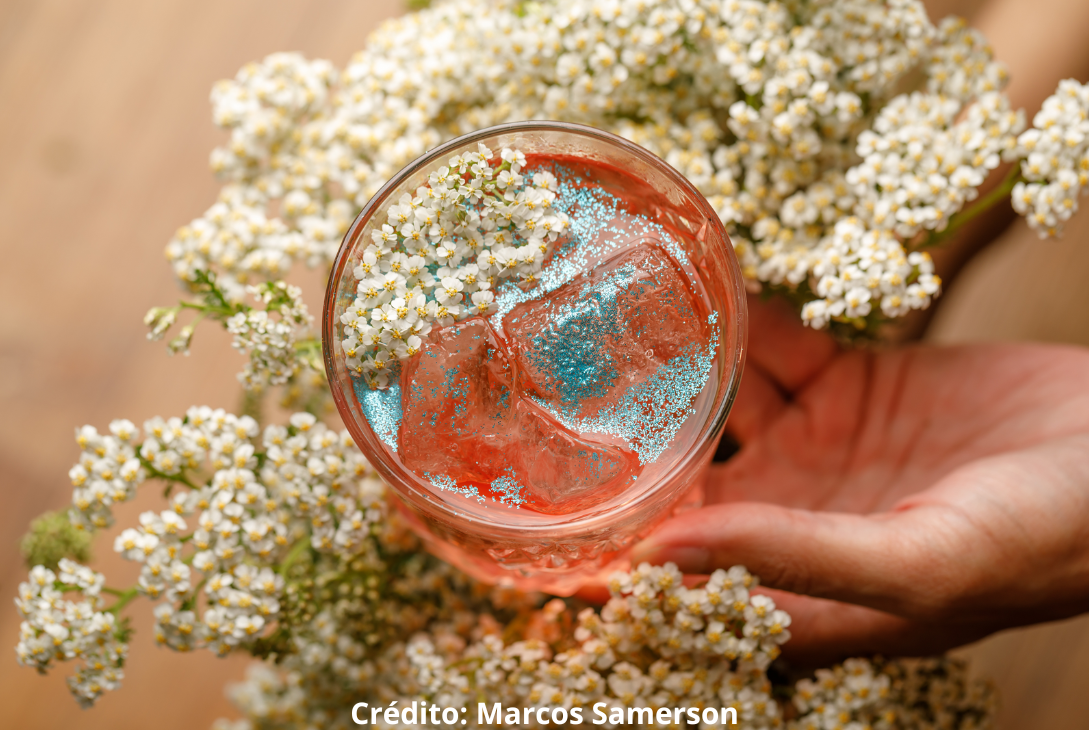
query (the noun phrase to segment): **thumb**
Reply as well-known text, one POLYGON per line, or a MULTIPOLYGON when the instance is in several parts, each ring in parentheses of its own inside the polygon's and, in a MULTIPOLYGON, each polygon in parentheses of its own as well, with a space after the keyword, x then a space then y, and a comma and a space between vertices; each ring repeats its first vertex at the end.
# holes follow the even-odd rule
POLYGON ((930 592, 922 588, 932 579, 927 566, 934 566, 916 540, 904 537, 913 532, 905 528, 906 513, 887 513, 871 516, 791 509, 771 504, 750 503, 719 504, 685 512, 667 522, 633 549, 632 562, 675 563, 683 572, 706 574, 718 569, 742 564, 770 588, 861 605, 902 615, 927 611, 911 605, 930 592))

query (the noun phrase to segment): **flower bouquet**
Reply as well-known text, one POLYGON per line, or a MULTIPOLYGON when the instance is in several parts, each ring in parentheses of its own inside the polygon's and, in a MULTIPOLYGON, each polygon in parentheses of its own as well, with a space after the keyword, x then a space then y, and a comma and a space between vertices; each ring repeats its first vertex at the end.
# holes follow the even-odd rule
MULTIPOLYGON (((330 399, 319 339, 300 290, 284 281, 296 264, 329 268, 355 215, 398 170, 443 141, 492 125, 534 118, 575 122, 615 132, 661 157, 700 190, 727 229, 749 289, 786 298, 805 323, 856 344, 879 338, 895 319, 928 306, 942 290, 929 253, 986 209, 1007 199, 1043 237, 1058 235, 1089 181, 1089 87, 1064 81, 1029 125, 1002 93, 1006 75, 980 34, 951 18, 934 27, 917 0, 764 3, 760 0, 455 0, 386 22, 344 69, 284 53, 250 65, 212 91, 214 119, 231 137, 210 159, 224 184, 218 202, 175 234, 165 252, 186 294, 179 303, 150 310, 145 319, 152 339, 167 338, 170 352, 185 352, 205 319, 228 329, 246 360, 239 378, 245 394, 239 414, 198 406, 177 417, 78 428, 71 508, 36 520, 23 544, 31 571, 15 602, 23 619, 17 659, 43 672, 66 660, 78 664, 68 686, 85 707, 121 684, 130 632, 126 612, 138 597, 154 604, 156 642, 177 651, 246 652, 257 659, 247 680, 229 690, 244 719, 222 722, 222 728, 580 724, 842 728, 989 727, 994 695, 954 661, 857 659, 806 675, 777 661, 791 622, 743 567, 716 571, 702 584, 688 585, 674 566, 640 565, 610 578, 610 600, 600 607, 481 584, 429 554, 387 498, 386 486, 347 433, 328 426, 330 399), (112 549, 142 566, 137 585, 117 588, 86 565, 94 532, 113 523, 112 507, 160 485, 171 508, 146 512, 117 538, 112 549), (264 424, 262 402, 275 392, 294 413, 285 424, 264 424)), ((363 316, 412 294, 433 320, 457 321, 493 305, 476 259, 366 304, 363 316)), ((384 364, 412 357, 429 335, 421 329, 401 338, 357 339, 353 365, 376 387, 386 386, 384 364)), ((454 254, 449 233, 426 228, 419 235, 418 266, 447 265, 454 254)), ((492 239, 488 251, 530 281, 543 263, 492 239)), ((390 260, 374 260, 375 276, 389 274, 390 260)), ((519 164, 515 150, 498 177, 519 164)))

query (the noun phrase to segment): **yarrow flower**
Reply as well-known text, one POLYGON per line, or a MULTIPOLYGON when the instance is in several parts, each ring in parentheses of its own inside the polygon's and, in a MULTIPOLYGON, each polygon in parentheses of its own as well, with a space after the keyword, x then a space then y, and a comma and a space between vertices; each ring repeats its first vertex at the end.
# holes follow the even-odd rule
MULTIPOLYGON (((915 255, 945 239, 995 198, 977 199, 977 189, 1002 161, 1024 160, 1014 203, 1039 231, 1055 233, 1074 209, 1085 175, 1085 93, 1068 81, 1040 114, 1029 132, 1002 92, 1008 75, 983 37, 956 18, 932 25, 918 0, 853 0, 786 5, 755 0, 721 0, 498 2, 456 0, 386 22, 343 70, 293 54, 274 54, 218 85, 212 95, 214 119, 231 133, 230 143, 212 153, 213 167, 226 183, 218 203, 178 232, 166 251, 181 281, 196 292, 214 274, 228 301, 241 302, 248 284, 282 279, 296 262, 327 266, 352 217, 396 171, 442 141, 492 124, 542 118, 579 122, 617 132, 666 159, 705 194, 726 225, 751 288, 790 291, 808 325, 873 334, 881 323, 928 306, 941 289, 915 255), (847 246, 840 224, 849 220, 884 259, 836 263, 847 246), (914 91, 898 92, 913 71, 921 75, 914 91)), ((542 259, 522 241, 504 240, 534 218, 502 224, 484 198, 527 210, 552 182, 519 180, 524 158, 512 149, 496 158, 504 170, 471 155, 434 174, 425 191, 389 206, 388 220, 355 272, 361 309, 342 325, 353 368, 374 387, 386 387, 392 365, 419 349, 406 338, 426 339, 426 328, 487 310, 496 277, 532 272, 542 259), (451 217, 460 204, 465 215, 476 205, 480 220, 451 217), (463 282, 462 291, 440 286, 448 276, 463 282)), ((166 309, 148 322, 156 332, 170 328, 176 314, 166 309)))
MULTIPOLYGON (((65 558, 55 572, 37 565, 15 600, 23 620, 18 661, 44 672, 60 661, 79 658, 85 662, 68 684, 79 701, 88 706, 120 684, 129 631, 121 609, 140 595, 154 602, 155 642, 180 653, 205 648, 221 655, 241 651, 277 662, 259 665, 229 694, 248 719, 222 728, 351 727, 351 708, 361 699, 374 703, 425 701, 440 707, 500 703, 510 711, 541 707, 599 709, 627 724, 658 727, 649 707, 713 708, 723 723, 729 710, 747 727, 813 729, 831 717, 886 722, 874 727, 913 728, 922 720, 956 728, 985 727, 994 710, 990 692, 965 680, 963 667, 945 662, 872 664, 860 659, 790 688, 775 689, 768 671, 790 636, 791 617, 758 590, 758 580, 741 566, 715 571, 704 584, 688 587, 675 565, 642 565, 609 578, 610 599, 602 608, 574 611, 564 602, 481 585, 423 551, 419 540, 386 502, 386 488, 345 432, 333 432, 309 413, 294 413, 286 426, 259 428, 254 418, 196 406, 180 418, 150 418, 141 430, 128 420, 113 421, 107 436, 86 425, 76 432, 82 455, 74 490, 73 521, 89 531, 112 523, 111 505, 130 498, 138 485, 155 478, 168 486, 169 508, 144 512, 114 539, 113 550, 141 567, 135 586, 125 590, 106 587, 104 576, 65 558), (85 503, 81 496, 92 481, 112 480, 118 467, 134 475, 131 486, 107 490, 109 501, 85 503), (796 712, 784 712, 783 693, 794 697, 796 712), (116 596, 113 605, 103 607, 103 594, 116 596)), ((721 724, 707 714, 703 727, 721 724)))
MULTIPOLYGON (((813 0, 787 4, 757 0, 455 0, 384 23, 343 69, 295 54, 275 53, 214 87, 213 118, 231 137, 210 159, 224 185, 216 203, 173 236, 165 252, 189 299, 147 313, 149 338, 166 338, 186 310, 224 325, 248 360, 240 377, 251 398, 273 385, 315 414, 329 401, 320 348, 299 290, 283 282, 296 265, 329 266, 353 217, 397 170, 447 139, 502 122, 537 119, 574 121, 617 132, 665 159, 703 192, 726 226, 750 289, 787 293, 809 326, 873 334, 883 322, 929 306, 942 287, 928 251, 1012 190, 1014 206, 1042 236, 1058 235, 1089 184, 1089 90, 1065 80, 1027 129, 1002 92, 1008 77, 982 36, 954 18, 933 26, 919 0, 813 0), (986 196, 977 191, 1002 162, 1014 163, 1012 175, 986 196)), ((757 580, 741 567, 715 572, 704 585, 685 586, 674 566, 639 566, 611 577, 611 600, 599 611, 480 585, 427 553, 386 500, 385 486, 349 439, 304 411, 263 430, 254 417, 196 406, 179 418, 111 422, 108 433, 79 428, 69 529, 40 529, 28 544, 39 559, 15 601, 23 620, 17 658, 43 671, 69 658, 85 662, 69 685, 84 705, 119 685, 128 638, 122 609, 137 596, 155 601, 155 640, 174 650, 244 651, 264 660, 230 694, 246 718, 223 728, 350 727, 354 702, 466 704, 479 698, 513 708, 606 706, 606 713, 676 706, 734 708, 742 725, 771 728, 982 728, 993 722, 994 695, 951 660, 849 661, 788 686, 770 668, 791 631, 790 617, 756 589, 757 580), (169 508, 144 512, 117 535, 113 549, 141 567, 135 586, 121 590, 70 558, 86 546, 71 535, 112 526, 114 506, 132 499, 151 480, 165 485, 169 508)), ((568 224, 555 208, 557 181, 546 173, 527 174, 521 151, 482 149, 448 161, 414 194, 390 203, 368 249, 353 264, 357 296, 340 323, 348 364, 372 387, 385 388, 398 363, 424 348, 430 329, 494 310, 496 285, 505 278, 529 286, 568 224)), ((195 320, 167 341, 172 353, 189 350, 195 320)))
POLYGON ((301 340, 308 336, 312 319, 301 299, 301 289, 281 282, 247 287, 247 291, 265 305, 265 309, 239 312, 226 320, 226 328, 234 336, 233 347, 249 354, 250 360, 238 377, 246 388, 251 389, 284 384, 303 369, 314 369, 312 363, 300 357, 297 348, 301 340))
POLYGON ((61 559, 58 573, 39 565, 32 569, 26 582, 20 583, 16 606, 23 620, 20 626, 20 639, 15 651, 20 665, 31 666, 44 673, 58 662, 81 658, 83 664, 68 681, 71 692, 83 707, 90 706, 106 691, 118 688, 123 677, 123 666, 127 651, 124 633, 114 613, 102 610, 101 592, 104 581, 103 575, 67 559, 61 559), (69 600, 64 595, 70 591, 79 592, 81 600, 69 600))
POLYGON ((1013 189, 1012 202, 1014 208, 1042 238, 1058 236, 1064 223, 1078 210, 1078 200, 1089 188, 1089 87, 1071 79, 1060 83, 1057 93, 1047 99, 1033 120, 1033 127, 1018 137, 1017 155, 1022 158, 1020 170, 1025 181, 1017 183, 1013 189))
POLYGON ((345 339, 341 342, 348 368, 374 389, 386 387, 395 362, 415 355, 433 325, 444 325, 473 315, 488 313, 494 299, 493 286, 506 277, 531 282, 548 250, 569 224, 566 213, 551 210, 557 180, 548 171, 535 172, 531 179, 522 174, 526 156, 518 150, 503 149, 498 158, 482 143, 476 152, 456 156, 429 177, 428 184, 379 212, 389 221, 372 234, 373 243, 364 250, 352 273, 358 282, 355 301, 341 317, 345 339))
POLYGON ((801 717, 789 727, 799 730, 824 730, 829 727, 890 728, 944 727, 974 728, 988 726, 997 708, 997 698, 992 686, 966 683, 966 668, 963 662, 932 659, 894 661, 890 662, 850 659, 832 668, 817 670, 813 679, 803 679, 796 684, 793 704, 801 717))
MULTIPOLYGON (((539 616, 543 638, 506 644, 491 634, 452 656, 427 635, 410 640, 407 651, 425 700, 456 705, 472 701, 470 687, 505 707, 542 706, 587 708, 602 702, 606 716, 618 712, 626 719, 625 708, 683 706, 733 708, 742 725, 759 728, 782 727, 781 709, 772 697, 766 670, 789 635, 790 618, 766 596, 750 594, 758 581, 741 567, 714 572, 705 588, 686 589, 676 566, 653 567, 644 563, 632 572, 616 574, 611 580, 612 599, 599 611, 590 608, 579 612, 574 630, 575 646, 558 652, 553 649, 566 608, 559 599, 546 604, 539 616)), ((653 721, 634 724, 655 725, 653 721)))
MULTIPOLYGON (((142 566, 137 582, 117 603, 122 606, 138 594, 163 602, 155 610, 158 643, 183 651, 205 647, 222 655, 238 647, 254 647, 280 619, 285 593, 284 562, 303 551, 347 560, 364 558, 375 550, 371 534, 384 515, 383 487, 346 432, 333 432, 308 412, 293 415, 288 426, 269 426, 262 432, 253 418, 206 407, 193 407, 181 418, 153 418, 144 423, 142 442, 138 428, 126 419, 112 422, 108 436, 87 425, 76 432, 82 455, 70 473, 74 485, 71 521, 88 532, 113 524, 112 506, 133 498, 139 486, 154 477, 169 484, 170 509, 142 512, 137 525, 123 529, 113 542, 114 551, 142 566)), ((27 621, 19 659, 45 670, 54 659, 81 655, 75 648, 45 649, 46 634, 64 642, 77 625, 92 639, 90 620, 99 634, 118 633, 114 612, 99 612, 103 577, 63 558, 57 575, 43 567, 35 568, 21 592, 19 607, 27 621), (71 584, 88 595, 84 604, 61 604, 59 584, 71 584)), ((96 679, 103 690, 119 683, 121 649, 112 648, 110 677, 96 679)), ((91 690, 87 674, 72 691, 90 703, 101 693, 91 690)))
MULTIPOLYGON (((135 496, 137 487, 147 478, 146 461, 138 457, 135 442, 139 434, 134 424, 121 418, 110 423, 110 434, 100 434, 93 426, 84 426, 76 430, 76 440, 81 450, 79 461, 69 470, 69 477, 74 488, 70 516, 73 524, 84 529, 104 528, 113 524, 112 505, 127 501, 135 496)), ((166 472, 176 472, 181 458, 177 451, 167 450, 165 454, 153 461, 166 472)), ((170 442, 173 436, 168 424, 156 422, 153 427, 170 442)))

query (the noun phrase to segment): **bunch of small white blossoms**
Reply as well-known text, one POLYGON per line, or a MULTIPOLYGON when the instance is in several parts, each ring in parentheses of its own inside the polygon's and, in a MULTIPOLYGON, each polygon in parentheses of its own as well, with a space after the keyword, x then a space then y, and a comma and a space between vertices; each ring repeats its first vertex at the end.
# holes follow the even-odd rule
POLYGON ((313 562, 328 554, 339 560, 364 560, 374 551, 372 531, 383 515, 383 486, 346 432, 333 432, 308 412, 293 415, 288 426, 268 426, 261 435, 253 418, 195 406, 183 418, 151 419, 143 425, 147 436, 140 443, 138 430, 129 420, 114 421, 106 435, 87 425, 77 431, 81 460, 70 472, 74 488, 69 520, 76 529, 93 530, 113 524, 112 507, 135 497, 139 486, 152 477, 164 482, 170 509, 140 514, 139 524, 123 530, 113 543, 116 552, 143 565, 136 585, 126 590, 103 588, 103 577, 66 559, 60 561, 59 582, 77 587, 89 598, 79 605, 61 601, 53 572, 40 564, 34 568, 17 604, 26 621, 19 660, 44 669, 56 658, 88 657, 88 665, 106 677, 80 670, 72 691, 89 702, 119 683, 123 633, 113 621, 123 607, 139 595, 166 601, 155 609, 157 641, 181 651, 203 646, 222 654, 242 645, 251 649, 280 618, 289 566, 302 559, 313 562), (98 612, 100 590, 118 598, 106 612, 98 612), (87 648, 98 640, 103 657, 87 648))
POLYGON ((815 679, 803 679, 796 684, 793 704, 800 717, 789 726, 794 730, 887 730, 891 728, 989 728, 997 709, 997 694, 990 684, 968 682, 964 663, 937 659, 894 661, 850 659, 833 668, 816 670, 815 679))
POLYGON ((498 157, 481 143, 477 151, 450 158, 447 164, 429 175, 428 184, 381 211, 388 221, 372 234, 373 242, 364 251, 353 273, 358 282, 355 301, 341 317, 345 338, 342 342, 347 367, 374 389, 387 387, 391 366, 417 353, 433 324, 446 325, 469 316, 488 313, 495 299, 492 287, 503 278, 514 277, 531 287, 549 247, 569 224, 567 214, 552 209, 557 181, 549 171, 537 171, 528 179, 522 173, 526 160, 522 151, 504 148, 498 157))
MULTIPOLYGON (((254 666, 246 682, 233 688, 230 695, 247 719, 217 723, 217 730, 278 730, 299 727, 349 728, 354 725, 350 711, 363 701, 362 719, 377 726, 439 728, 451 725, 544 727, 559 724, 677 728, 691 720, 686 710, 675 720, 678 708, 692 709, 699 719, 692 723, 703 728, 730 726, 733 716, 742 727, 851 730, 932 727, 974 729, 988 726, 994 711, 994 694, 986 684, 968 684, 964 665, 943 660, 878 662, 857 659, 792 684, 770 678, 767 671, 789 634, 790 618, 766 596, 751 593, 758 581, 741 567, 716 571, 703 587, 686 589, 675 566, 653 567, 643 564, 631 573, 617 573, 611 580, 612 599, 600 610, 585 608, 575 614, 562 600, 552 599, 539 610, 520 613, 516 631, 499 624, 491 612, 456 612, 431 622, 426 632, 420 632, 379 652, 369 651, 337 634, 338 622, 323 614, 317 647, 307 642, 309 658, 290 656, 278 671, 266 666, 254 666), (468 708, 452 722, 419 710, 423 707, 468 708), (336 682, 320 668, 340 661, 336 682), (669 722, 657 714, 668 709, 669 722), (413 706, 413 716, 400 714, 413 706)), ((492 595, 492 611, 509 609, 500 596, 492 595)))
POLYGON ((301 298, 301 288, 280 282, 247 287, 248 293, 265 305, 265 309, 252 309, 237 312, 226 320, 226 329, 234 335, 233 347, 249 354, 249 361, 238 377, 245 388, 254 389, 286 383, 304 367, 314 370, 321 370, 319 365, 300 356, 299 343, 308 333, 313 320, 301 298))
MULTIPOLYGON (((932 24, 920 0, 810 0, 786 4, 761 0, 495 0, 452 0, 384 23, 342 71, 323 61, 280 52, 246 67, 211 93, 215 122, 230 132, 230 142, 212 153, 212 167, 225 182, 218 203, 176 233, 166 252, 182 285, 201 296, 213 279, 228 302, 241 302, 249 283, 283 280, 296 262, 328 267, 353 216, 396 171, 442 141, 495 124, 528 119, 570 120, 617 132, 664 158, 706 194, 728 229, 749 285, 785 295, 812 327, 831 327, 843 337, 879 335, 883 323, 927 306, 942 290, 928 253, 1018 186, 1014 204, 1041 233, 1057 234, 1085 178, 1084 89, 1067 81, 1028 131, 1001 91, 1008 78, 983 37, 956 18, 932 24), (1002 161, 1022 162, 986 196, 976 192, 1002 161)), ((426 342, 421 329, 359 364, 379 383, 380 363, 391 361, 426 342)), ((324 374, 306 366, 288 381, 289 390, 324 374)), ((307 361, 317 341, 299 330, 296 338, 307 361)), ((148 317, 154 333, 163 334, 174 318, 148 317)), ((460 296, 463 312, 477 290, 460 296)))
MULTIPOLYGON (((247 391, 259 395, 270 386, 288 385, 283 405, 309 407, 313 402, 326 399, 328 391, 320 353, 321 345, 312 330, 312 318, 303 300, 301 288, 278 281, 246 286, 243 290, 264 308, 257 308, 230 297, 215 275, 199 271, 194 288, 201 296, 200 300, 184 301, 173 307, 154 307, 144 318, 150 328, 149 339, 160 339, 175 322, 179 312, 186 309, 198 311, 198 320, 208 317, 220 321, 233 336, 233 347, 249 356, 249 360, 237 377, 247 391)), ((195 322, 186 325, 168 344, 170 353, 188 352, 195 328, 195 322)))
MULTIPOLYGON (((352 709, 361 700, 375 706, 424 700, 444 706, 481 702, 513 708, 594 708, 610 714, 649 707, 655 719, 634 724, 664 728, 656 710, 665 707, 715 708, 722 720, 701 720, 701 727, 719 727, 730 709, 752 727, 834 727, 795 724, 827 713, 827 704, 812 700, 811 684, 792 685, 767 674, 789 634, 790 617, 754 590, 758 581, 741 567, 716 571, 704 585, 687 588, 675 566, 642 566, 611 578, 612 599, 599 610, 543 599, 481 585, 423 551, 419 541, 386 502, 385 488, 345 432, 332 432, 308 413, 295 414, 288 425, 259 428, 253 419, 201 406, 180 417, 145 422, 143 439, 132 422, 116 420, 105 435, 86 425, 76 432, 82 458, 73 469, 72 528, 92 529, 113 524, 112 508, 152 479, 163 483, 171 508, 144 514, 115 538, 114 550, 142 565, 135 587, 106 588, 104 576, 63 557, 56 571, 37 564, 16 602, 24 620, 18 659, 43 671, 58 661, 82 656, 86 662, 69 684, 85 706, 119 684, 130 632, 121 611, 140 595, 156 602, 156 642, 179 652, 203 647, 222 655, 240 650, 267 661, 230 693, 245 719, 221 724, 225 729, 353 728, 352 709), (802 713, 786 710, 783 701, 801 691, 809 704, 802 713), (62 599, 65 590, 80 590, 81 603, 62 599), (115 596, 113 604, 103 609, 100 594, 115 596)), ((871 664, 861 659, 869 684, 851 678, 834 687, 843 718, 890 717, 882 727, 912 729, 920 718, 946 718, 943 728, 984 728, 992 713, 987 692, 965 682, 963 667, 940 660, 919 672, 944 690, 937 694, 903 693, 897 677, 910 676, 912 663, 871 664)), ((824 691, 847 670, 837 668, 818 678, 824 691)))
POLYGON ((57 573, 41 565, 32 568, 27 582, 20 583, 16 606, 23 620, 20 626, 20 639, 15 651, 20 665, 35 667, 43 675, 57 662, 79 658, 85 663, 68 682, 71 692, 83 707, 89 707, 106 691, 118 688, 123 677, 122 667, 127 653, 126 637, 127 629, 119 623, 113 610, 102 611, 101 593, 104 582, 103 575, 67 559, 60 559, 57 573), (64 597, 68 591, 79 591, 82 600, 73 601, 64 597))
POLYGON ((592 723, 591 707, 612 718, 608 725, 670 726, 687 721, 687 717, 662 723, 653 713, 659 708, 715 708, 715 720, 700 721, 708 727, 730 724, 723 711, 731 708, 743 727, 768 728, 783 726, 781 709, 773 697, 767 670, 789 637, 790 617, 765 596, 750 593, 758 581, 741 567, 716 571, 703 587, 688 589, 683 584, 683 577, 673 563, 659 568, 644 563, 630 573, 616 573, 610 580, 611 599, 598 611, 587 607, 578 613, 572 637, 566 637, 561 621, 567 610, 562 600, 555 599, 542 609, 543 639, 505 644, 497 635, 488 635, 452 656, 427 637, 414 637, 406 648, 425 699, 443 706, 465 706, 480 696, 489 705, 497 703, 520 714, 518 720, 502 715, 498 721, 509 725, 548 726, 530 712, 527 723, 519 707, 584 708, 583 723, 592 723), (629 707, 652 709, 650 715, 629 712, 629 707), (556 652, 555 645, 568 647, 556 652))
POLYGON ((1018 138, 1018 155, 1024 158, 1020 172, 1027 182, 1018 182, 1013 189, 1012 205, 1043 238, 1059 235, 1063 224, 1078 210, 1078 196, 1089 190, 1089 87, 1072 80, 1064 80, 1055 95, 1048 98, 1033 120, 1033 127, 1018 138))

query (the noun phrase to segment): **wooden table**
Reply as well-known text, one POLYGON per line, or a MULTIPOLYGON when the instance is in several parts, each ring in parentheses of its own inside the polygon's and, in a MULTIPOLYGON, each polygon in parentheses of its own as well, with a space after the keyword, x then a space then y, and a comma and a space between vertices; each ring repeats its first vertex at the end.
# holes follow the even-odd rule
MULTIPOLYGON (((172 303, 179 293, 161 251, 175 229, 206 209, 219 189, 207 167, 208 152, 225 137, 211 123, 207 96, 213 83, 272 51, 296 50, 343 65, 381 20, 402 10, 395 1, 371 0, 304 3, 296 0, 5 0, 0 5, 0 234, 4 265, 0 269, 0 484, 5 501, 0 525, 0 657, 15 645, 19 621, 10 600, 25 572, 14 547, 32 516, 66 505, 71 495, 66 473, 77 456, 72 429, 86 422, 104 428, 111 419, 177 415, 194 402, 234 409, 239 397, 233 374, 242 364, 223 332, 201 331, 189 358, 168 358, 161 343, 146 343, 141 317, 150 305, 172 303)), ((64 688, 65 670, 44 678, 17 666, 11 653, 0 662, 0 724, 12 728, 198 729, 231 712, 221 688, 243 675, 245 659, 218 660, 204 652, 185 657, 152 646, 150 610, 140 607, 125 686, 88 713, 80 710, 64 688)), ((1019 226, 975 264, 948 297, 932 331, 936 340, 1035 339, 1089 343, 1089 214, 1082 214, 1063 241, 1040 243, 1019 226)), ((1005 696, 1002 728, 1046 727, 1052 730, 1082 729, 1089 714, 1089 619, 999 635, 969 650, 980 672, 996 678, 1005 696)), ((99 538, 95 565, 116 577, 135 578, 136 568, 111 554, 112 538, 99 538)), ((120 510, 120 522, 130 522, 156 501, 143 499, 120 510)), ((320 276, 304 276, 315 309, 320 276)))

